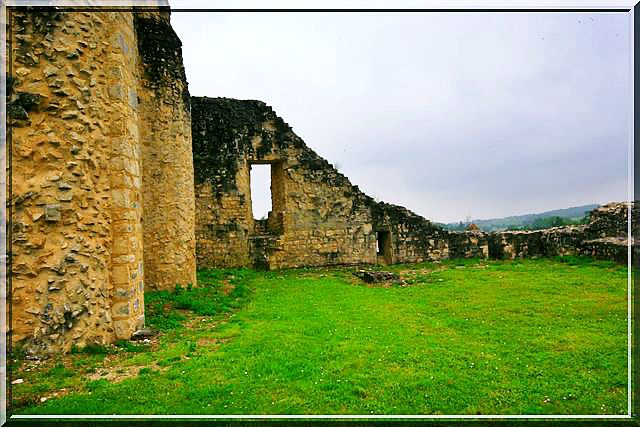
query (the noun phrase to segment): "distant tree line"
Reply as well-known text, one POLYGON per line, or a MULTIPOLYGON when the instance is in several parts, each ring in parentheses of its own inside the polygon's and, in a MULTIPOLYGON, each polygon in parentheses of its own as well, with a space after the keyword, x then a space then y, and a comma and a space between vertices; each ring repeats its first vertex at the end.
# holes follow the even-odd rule
MULTIPOLYGON (((569 218, 557 216, 553 216, 538 218, 534 219, 530 222, 519 224, 501 224, 497 223, 488 225, 476 223, 482 231, 490 232, 491 231, 500 231, 504 230, 509 231, 516 231, 520 230, 525 231, 531 231, 563 226, 584 224, 588 223, 589 217, 589 212, 582 217, 576 218, 569 218)), ((472 222, 459 221, 458 223, 448 223, 450 224, 435 223, 451 231, 466 231, 472 222)))
POLYGON ((586 215, 581 218, 566 218, 555 216, 535 219, 532 223, 518 226, 513 226, 507 227, 507 231, 526 230, 531 231, 571 225, 587 224, 590 215, 586 215))

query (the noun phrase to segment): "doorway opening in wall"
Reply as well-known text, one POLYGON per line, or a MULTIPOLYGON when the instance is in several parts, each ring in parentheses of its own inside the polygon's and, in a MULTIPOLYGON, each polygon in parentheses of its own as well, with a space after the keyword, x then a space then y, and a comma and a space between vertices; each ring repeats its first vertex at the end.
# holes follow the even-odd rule
POLYGON ((282 173, 282 162, 278 161, 256 161, 249 163, 250 177, 250 195, 252 214, 254 221, 254 231, 259 234, 268 232, 273 233, 281 233, 282 225, 282 212, 284 208, 284 193, 282 173))
POLYGON ((378 263, 385 264, 391 264, 391 233, 388 231, 381 230, 383 231, 377 231, 376 234, 377 239, 376 241, 377 255, 378 263))

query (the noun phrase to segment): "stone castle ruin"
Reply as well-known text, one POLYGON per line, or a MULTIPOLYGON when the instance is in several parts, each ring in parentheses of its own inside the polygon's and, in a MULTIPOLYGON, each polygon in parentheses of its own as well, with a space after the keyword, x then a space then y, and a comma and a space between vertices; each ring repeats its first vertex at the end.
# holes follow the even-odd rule
POLYGON ((531 232, 482 233, 478 229, 460 233, 448 232, 405 208, 373 200, 306 145, 276 113, 263 102, 189 96, 179 39, 170 25, 169 9, 75 10, 13 8, 8 10, 9 62, 7 86, 8 152, 10 163, 8 212, 10 253, 11 342, 24 345, 32 352, 45 354, 91 343, 103 344, 127 338, 144 326, 144 289, 166 290, 196 282, 196 268, 247 267, 270 269, 305 266, 407 263, 462 257, 511 259, 519 257, 585 254, 626 262, 628 204, 612 204, 594 211, 588 224, 531 232), (252 214, 250 175, 251 166, 267 164, 271 170, 272 210, 266 219, 256 220, 252 214))
POLYGON ((311 150, 271 108, 259 101, 245 101, 192 97, 194 171, 196 192, 196 258, 199 267, 245 267, 250 266, 272 268, 368 263, 417 262, 446 256, 445 232, 426 220, 400 207, 377 202, 363 193, 324 159, 311 150), (271 169, 272 210, 266 220, 254 220, 251 211, 250 170, 253 164, 269 164, 271 169))

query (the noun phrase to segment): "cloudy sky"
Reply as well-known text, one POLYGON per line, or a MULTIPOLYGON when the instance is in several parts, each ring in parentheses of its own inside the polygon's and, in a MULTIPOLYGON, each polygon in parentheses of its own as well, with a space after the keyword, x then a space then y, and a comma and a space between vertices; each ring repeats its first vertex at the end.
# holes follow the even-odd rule
MULTIPOLYGON (((497 217, 628 199, 627 168, 630 125, 630 19, 626 13, 213 13, 173 12, 172 23, 181 40, 191 95, 263 100, 275 110, 312 149, 336 166, 367 194, 388 202, 402 205, 432 220, 444 222, 497 217)), ((253 198, 263 206, 269 197, 267 191, 253 190, 253 198)))

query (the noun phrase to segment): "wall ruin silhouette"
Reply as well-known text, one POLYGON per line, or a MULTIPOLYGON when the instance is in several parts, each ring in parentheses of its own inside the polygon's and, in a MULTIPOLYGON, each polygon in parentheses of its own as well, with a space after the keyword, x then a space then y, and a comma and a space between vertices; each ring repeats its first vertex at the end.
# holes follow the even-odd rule
POLYGON ((410 263, 455 258, 509 259, 548 256, 585 255, 626 262, 628 249, 627 222, 628 204, 613 203, 594 210, 588 225, 559 227, 546 230, 485 233, 479 230, 460 232, 447 231, 405 208, 373 200, 306 145, 272 109, 261 101, 245 101, 222 98, 193 98, 192 100, 194 165, 196 178, 196 218, 197 262, 199 267, 245 267, 274 268, 369 263, 410 263), (272 163, 273 208, 265 222, 254 220, 251 212, 250 167, 252 163, 272 163), (377 253, 376 242, 382 234, 386 253, 377 253))
POLYGON ((194 98, 192 104, 194 167, 196 186, 196 214, 197 262, 199 267, 248 267, 273 268, 368 263, 379 262, 376 249, 376 232, 388 231, 391 239, 391 252, 387 262, 416 262, 446 257, 445 232, 427 220, 401 207, 377 202, 362 192, 325 160, 312 151, 271 108, 259 101, 244 101, 222 98, 194 98), (254 220, 251 210, 250 167, 252 163, 272 163, 273 208, 265 222, 254 220))

